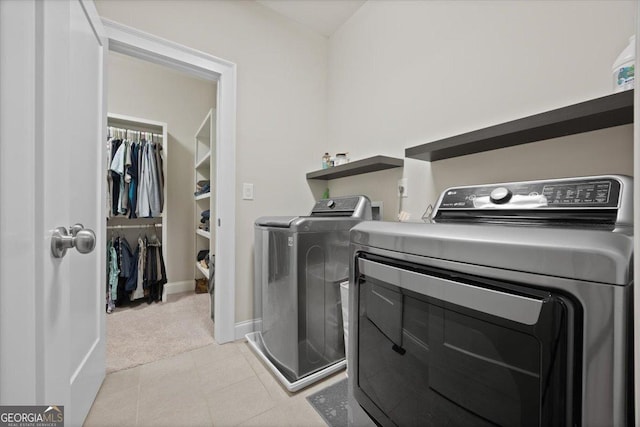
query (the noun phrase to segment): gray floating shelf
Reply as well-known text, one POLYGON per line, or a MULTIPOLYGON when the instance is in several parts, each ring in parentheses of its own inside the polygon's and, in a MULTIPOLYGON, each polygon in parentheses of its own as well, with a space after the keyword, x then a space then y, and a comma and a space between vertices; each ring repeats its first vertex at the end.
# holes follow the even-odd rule
POLYGON ((412 147, 405 150, 405 157, 428 161, 434 161, 487 151, 564 136, 633 123, 633 90, 630 90, 572 105, 478 130, 412 147))
POLYGON ((369 158, 355 161, 342 165, 307 173, 306 178, 309 179, 328 180, 379 171, 399 167, 403 167, 404 160, 380 155, 369 158))

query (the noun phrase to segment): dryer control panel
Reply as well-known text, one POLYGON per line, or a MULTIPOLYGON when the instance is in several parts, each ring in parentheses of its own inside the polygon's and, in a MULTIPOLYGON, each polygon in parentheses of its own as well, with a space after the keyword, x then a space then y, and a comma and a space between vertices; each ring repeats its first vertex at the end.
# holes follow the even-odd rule
POLYGON ((618 208, 621 184, 618 180, 611 178, 589 179, 570 181, 561 180, 551 181, 526 182, 480 186, 450 188, 444 192, 439 203, 439 208, 454 209, 469 209, 489 207, 507 209, 520 209, 524 203, 528 208, 560 207, 565 208, 601 207, 618 208))
POLYGON ((632 182, 629 177, 612 175, 588 177, 505 183, 473 186, 453 187, 446 190, 442 193, 434 210, 433 218, 437 221, 464 221, 475 222, 479 220, 497 222, 538 222, 542 220, 557 219, 563 223, 578 222, 583 225, 589 223, 625 223, 632 224, 632 182))

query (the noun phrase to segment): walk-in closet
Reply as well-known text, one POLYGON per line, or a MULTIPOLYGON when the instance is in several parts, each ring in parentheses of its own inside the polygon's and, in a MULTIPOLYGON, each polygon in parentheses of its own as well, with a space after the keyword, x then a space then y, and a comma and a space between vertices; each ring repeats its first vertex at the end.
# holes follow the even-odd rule
POLYGON ((112 372, 157 360, 214 342, 213 335, 213 290, 215 234, 211 215, 215 215, 215 120, 216 84, 160 65, 110 51, 108 55, 108 133, 105 146, 108 151, 107 168, 104 172, 108 190, 104 200, 107 205, 107 292, 105 296, 105 309, 107 313, 107 371, 112 372))
POLYGON ((163 300, 164 285, 168 282, 163 253, 163 245, 166 241, 164 229, 166 189, 165 184, 165 168, 167 124, 140 118, 108 113, 107 166, 107 251, 107 312, 144 300, 149 304, 163 300))

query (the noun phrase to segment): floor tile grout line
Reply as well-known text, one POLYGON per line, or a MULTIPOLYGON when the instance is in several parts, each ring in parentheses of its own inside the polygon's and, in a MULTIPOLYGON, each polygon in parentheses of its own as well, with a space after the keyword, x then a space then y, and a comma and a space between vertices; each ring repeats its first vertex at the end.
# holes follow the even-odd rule
MULTIPOLYGON (((264 369, 267 374, 271 375, 271 372, 263 365, 262 361, 257 358, 252 352, 243 354, 244 358, 248 362, 254 373, 260 382, 262 386, 267 392, 270 397, 275 400, 275 396, 266 388, 266 386, 260 377, 263 373, 257 371, 252 361, 257 361, 264 369)), ((296 396, 287 393, 286 391, 288 399, 296 396)), ((277 386, 280 386, 280 383, 274 378, 276 380, 277 386)))
POLYGON ((266 388, 262 382, 259 378, 258 374, 255 374, 255 376, 263 390, 269 397, 270 401, 274 405, 269 408, 239 423, 235 424, 235 426, 239 426, 248 422, 253 419, 262 415, 272 410, 278 406, 279 406, 279 404, 284 402, 277 402, 266 388))
MULTIPOLYGON (((239 383, 243 381, 247 380, 252 377, 245 377, 219 388, 214 390, 215 392, 222 391, 239 383)), ((253 376, 254 376, 261 382, 258 375, 255 372, 251 366, 251 365, 245 358, 245 360, 249 365, 251 369, 253 372, 253 376)), ((196 364, 195 366, 195 362, 194 360, 194 365, 195 375, 197 376, 198 374, 197 369, 198 369, 196 364)), ((226 359, 230 359, 235 356, 230 356, 220 360, 225 361, 226 359)), ((198 382, 199 386, 203 384, 200 382, 198 382)), ((215 362, 219 362, 221 361, 219 360, 215 362)), ((200 390, 203 392, 204 394, 204 390, 200 390)), ((193 361, 193 357, 192 355, 192 359, 193 361)))
MULTIPOLYGON (((209 426, 214 427, 214 420, 212 415, 210 406, 204 396, 205 391, 201 382, 196 380, 196 388, 199 396, 203 404, 205 405, 209 419, 209 426)), ((192 354, 191 355, 191 359, 193 363, 192 368, 193 372, 191 373, 198 379, 198 368, 192 354)))
MULTIPOLYGON (((271 375, 269 371, 262 366, 254 366, 253 361, 259 361, 252 352, 243 352, 239 347, 242 343, 235 344, 237 353, 228 357, 237 357, 238 353, 242 354, 243 360, 252 368, 248 372, 252 373, 241 381, 247 381, 253 378, 258 378, 258 386, 268 399, 269 404, 269 408, 263 410, 238 424, 248 423, 270 411, 280 408, 284 408, 296 401, 313 410, 313 406, 307 400, 304 392, 293 395, 289 394, 282 399, 278 396, 272 393, 267 385, 259 376, 264 374, 271 375)), ((135 426, 139 426, 144 425, 141 419, 141 398, 143 379, 143 368, 153 362, 131 369, 138 370, 136 380, 135 426)), ((193 387, 199 395, 200 405, 205 405, 209 420, 210 425, 214 425, 214 417, 212 412, 212 408, 204 397, 204 389, 202 383, 196 382, 193 387)), ((191 375, 198 376, 198 368, 194 354, 199 349, 195 349, 188 352, 189 367, 186 372, 190 372, 191 375)), ((237 385, 240 381, 228 385, 219 389, 223 394, 225 389, 237 385)), ((331 381, 331 384, 339 380, 336 377, 336 381, 331 381)), ((276 385, 280 385, 276 380, 276 385)))
MULTIPOLYGON (((247 381, 257 378, 261 393, 266 397, 266 402, 269 408, 263 410, 238 424, 243 424, 262 416, 266 413, 277 408, 285 408, 289 405, 298 404, 294 402, 302 400, 307 407, 314 408, 307 400, 304 392, 293 394, 287 393, 281 396, 272 387, 271 381, 266 382, 267 379, 272 379, 277 387, 281 387, 280 383, 274 378, 269 370, 259 358, 247 346, 246 342, 239 340, 238 342, 230 343, 231 347, 227 357, 220 358, 216 363, 224 363, 232 358, 237 359, 239 353, 245 363, 249 365, 250 370, 246 370, 247 377, 216 390, 225 393, 227 389, 238 384, 243 381, 247 381), (266 374, 269 378, 260 378, 266 374)), ((198 360, 209 364, 209 351, 214 353, 221 347, 214 342, 194 349, 190 349, 172 356, 125 369, 115 372, 121 372, 127 370, 138 370, 136 385, 135 417, 134 421, 136 426, 143 426, 145 421, 140 418, 145 412, 142 398, 144 371, 147 366, 175 357, 179 357, 187 353, 189 365, 185 372, 197 377, 202 364, 198 365, 195 353, 211 345, 211 350, 206 350, 200 354, 198 360)), ((212 411, 215 407, 210 405, 208 399, 204 396, 205 384, 199 381, 193 383, 193 390, 199 394, 197 406, 205 405, 210 425, 214 425, 214 417, 212 411)), ((244 366, 241 370, 245 372, 244 366)))
MULTIPOLYGON (((231 387, 236 386, 243 381, 247 381, 247 380, 251 379, 251 377, 247 377, 247 378, 219 389, 215 392, 220 392, 231 387)), ((206 402, 205 401, 211 422, 211 425, 214 426, 214 417, 212 411, 212 407, 206 402)), ((248 419, 236 424, 233 425, 235 426, 240 425, 248 421, 254 417, 252 417, 248 419)), ((269 396, 271 398, 270 394, 265 390, 269 396)), ((268 410, 272 409, 273 408, 269 408, 268 410)), ((262 412, 263 413, 267 411, 262 412)), ((257 374, 256 377, 257 379, 257 374)), ((258 380, 260 383, 259 379, 258 380)))

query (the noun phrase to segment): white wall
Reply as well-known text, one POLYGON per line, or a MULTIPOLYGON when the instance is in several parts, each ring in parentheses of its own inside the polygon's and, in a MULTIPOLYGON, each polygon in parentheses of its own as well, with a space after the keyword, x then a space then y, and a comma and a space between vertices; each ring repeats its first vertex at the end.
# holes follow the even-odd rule
MULTIPOLYGON (((97 1, 100 15, 236 63, 238 67, 237 147, 237 175, 236 322, 252 318, 253 246, 253 220, 262 215, 305 214, 326 183, 305 181, 305 173, 319 168, 321 155, 328 150, 333 153, 347 151, 353 160, 379 154, 404 157, 404 148, 611 93, 611 65, 634 31, 635 5, 630 1, 481 2, 477 1, 368 1, 329 41, 253 1, 97 1), (242 182, 255 184, 255 201, 241 201, 242 182)), ((384 203, 385 219, 392 219, 397 211, 396 181, 402 174, 409 179, 409 197, 402 204, 415 221, 445 186, 460 184, 600 173, 632 173, 632 142, 630 126, 596 132, 431 163, 406 159, 405 168, 331 181, 327 183, 333 195, 364 193, 384 203)))
MULTIPOLYGON (((328 148, 331 153, 348 151, 352 160, 379 154, 403 157, 405 148, 612 93, 611 65, 635 29, 635 1, 369 1, 331 38, 329 43, 328 148)), ((410 212, 415 221, 444 188, 455 185, 603 173, 632 174, 632 127, 627 126, 430 163, 406 158, 403 173, 408 179, 408 199, 404 200, 403 209, 410 212)), ((397 206, 396 177, 381 172, 329 182, 331 191, 335 195, 366 189, 371 198, 385 200, 385 218, 394 213, 387 205, 397 206)))
POLYGON ((326 103, 327 39, 306 29, 259 4, 248 1, 97 1, 98 12, 102 16, 233 62, 237 64, 237 99, 236 246, 236 322, 252 319, 253 273, 253 223, 258 216, 307 214, 313 204, 314 198, 305 178, 306 173, 319 167, 326 142, 326 103), (254 183, 255 201, 240 200, 243 182, 254 183))
POLYGON ((168 244, 163 246, 169 283, 194 280, 195 249, 194 218, 194 135, 209 110, 216 105, 216 82, 200 80, 158 65, 116 53, 110 52, 108 56, 107 82, 108 98, 108 112, 122 114, 167 123, 168 134, 167 149, 168 155, 165 159, 167 170, 166 182, 167 190, 167 236, 168 244))

